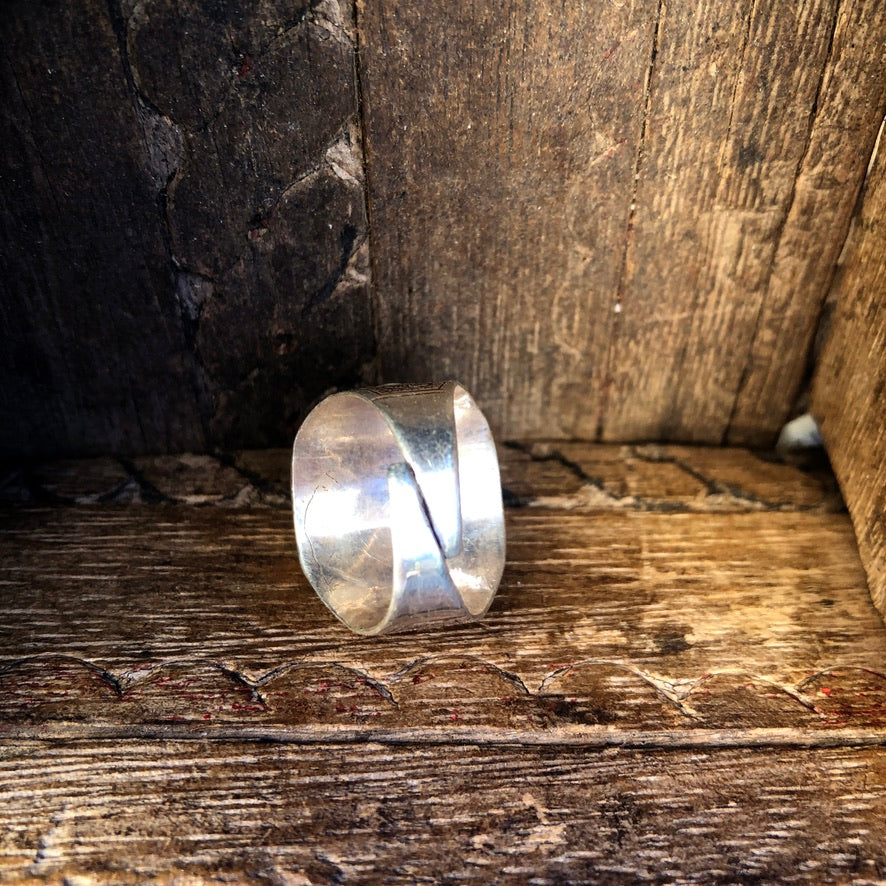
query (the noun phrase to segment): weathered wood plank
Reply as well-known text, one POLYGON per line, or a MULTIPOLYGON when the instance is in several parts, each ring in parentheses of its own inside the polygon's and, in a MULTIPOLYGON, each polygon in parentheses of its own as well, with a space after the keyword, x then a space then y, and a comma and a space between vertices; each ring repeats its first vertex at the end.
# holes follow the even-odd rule
POLYGON ((793 686, 732 669, 679 680, 615 661, 591 660, 559 667, 536 688, 528 688, 520 678, 474 655, 427 656, 382 679, 334 662, 294 662, 251 678, 205 658, 139 665, 115 673, 84 660, 56 655, 40 655, 0 665, 0 734, 4 737, 70 738, 211 736, 321 742, 397 741, 432 742, 463 740, 503 743, 672 747, 790 745, 805 747, 886 743, 886 674, 866 668, 840 667, 815 674, 793 686))
POLYGON ((700 3, 609 4, 593 14, 529 3, 485 4, 434 13, 410 4, 358 6, 376 282, 378 286, 383 370, 393 379, 453 375, 467 383, 501 434, 563 437, 772 442, 803 381, 810 342, 886 102, 885 13, 858 0, 805 0, 800 4, 700 3))
POLYGON ((727 442, 748 445, 770 445, 782 423, 792 417, 801 383, 807 383, 804 374, 820 314, 846 236, 876 136, 886 108, 886 53, 881 49, 886 41, 886 4, 870 4, 864 0, 840 0, 827 66, 818 91, 814 118, 783 226, 779 233, 767 287, 762 295, 745 371, 726 434, 727 442))
POLYGON ((627 509, 669 512, 692 511, 730 512, 765 510, 837 512, 844 508, 831 471, 819 465, 802 469, 746 450, 651 444, 634 446, 593 444, 571 441, 543 441, 531 443, 507 443, 500 451, 502 478, 508 504, 589 511, 627 509))
POLYGON ((875 879, 885 868, 882 824, 886 807, 886 632, 867 596, 849 522, 820 478, 743 452, 557 443, 504 448, 504 474, 522 505, 508 509, 509 561, 491 616, 476 626, 372 640, 353 636, 331 618, 298 572, 286 496, 288 452, 242 452, 217 459, 193 456, 31 465, 11 471, 5 485, 27 491, 33 504, 0 511, 0 878, 123 883, 176 877, 284 882, 462 881, 541 882, 667 877, 687 881, 875 879), (38 500, 81 504, 35 507, 38 500), (185 501, 237 506, 198 507, 185 501))
MULTIPOLYGON (((832 472, 824 466, 796 467, 747 450, 657 445, 627 446, 561 441, 528 443, 508 442, 498 448, 506 506, 530 506, 587 511, 626 509, 668 512, 691 511, 736 512, 764 510, 837 512, 844 509, 832 472)), ((61 505, 119 503, 219 504, 232 507, 268 506, 289 508, 291 452, 287 449, 238 451, 217 457, 205 455, 150 456, 124 460, 109 458, 9 464, 0 472, 0 502, 11 504, 45 503, 61 505)))
POLYGON ((510 444, 500 449, 508 500, 511 556, 502 592, 490 619, 473 628, 375 642, 353 638, 331 619, 300 577, 295 561, 288 507, 288 451, 242 452, 219 458, 188 456, 39 464, 13 471, 7 486, 22 499, 60 503, 141 502, 143 507, 15 509, 4 522, 0 718, 5 734, 106 734, 111 729, 257 730, 283 736, 430 735, 481 729, 489 741, 519 734, 534 742, 549 734, 573 741, 637 742, 637 733, 691 734, 737 729, 791 730, 795 741, 817 741, 833 730, 883 728, 886 637, 866 597, 848 523, 823 475, 764 460, 743 450, 561 443, 510 444), (182 507, 174 503, 223 504, 222 509, 182 507))
POLYGON ((628 218, 657 8, 655 0, 601 5, 594 9, 513 0, 431 8, 419 3, 357 3, 375 285, 379 294, 380 355, 386 379, 399 380, 457 377, 476 395, 496 431, 505 435, 573 436, 581 432, 582 416, 596 417, 628 218))
POLYGON ((886 750, 702 750, 660 752, 408 746, 308 747, 252 743, 118 741, 98 743, 9 743, 0 752, 0 779, 4 827, 0 833, 0 875, 7 879, 30 877, 77 883, 124 883, 187 878, 189 882, 222 879, 279 883, 338 882, 456 882, 547 883, 663 880, 698 883, 739 882, 879 882, 886 871, 886 750))
POLYGON ((0 217, 5 248, 0 256, 0 375, 0 454, 39 455, 164 452, 287 442, 312 401, 333 385, 352 387, 371 374, 375 348, 369 298, 365 215, 350 3, 264 0, 251 4, 116 0, 80 0, 57 7, 18 1, 4 4, 0 68, 3 196, 0 217))
POLYGON ((304 723, 379 728, 491 727, 529 732, 575 726, 645 730, 748 728, 882 728, 886 714, 886 631, 869 599, 847 515, 811 512, 681 513, 627 510, 576 513, 526 508, 509 512, 509 555, 503 586, 487 619, 474 626, 372 640, 353 636, 329 615, 297 569, 289 512, 283 510, 204 508, 160 505, 142 508, 15 509, 3 515, 0 602, 1 717, 7 726, 54 722, 288 725, 304 723), (837 701, 846 714, 831 715, 837 701))
POLYGON ((813 390, 813 410, 820 423, 824 438, 851 514, 874 600, 880 611, 886 615, 886 304, 886 159, 882 142, 866 186, 858 221, 850 237, 841 275, 837 278, 834 295, 836 303, 831 329, 818 365, 813 390))
POLYGON ((488 618, 475 626, 373 640, 353 636, 329 616, 298 570, 288 512, 161 506, 148 509, 59 509, 16 511, 3 516, 3 659, 64 652, 113 667, 202 657, 261 673, 278 665, 313 657, 390 674, 430 654, 460 656, 468 649, 536 687, 555 667, 591 658, 623 661, 676 677, 698 677, 713 669, 736 668, 789 681, 840 663, 879 669, 886 655, 886 633, 868 596, 847 516, 786 513, 712 514, 624 512, 577 514, 528 509, 509 513, 509 557, 504 583, 488 618))
POLYGON ((803 378, 810 343, 886 103, 886 60, 879 48, 886 34, 886 10, 863 3, 809 0, 797 3, 755 4, 663 5, 623 288, 610 353, 611 390, 601 426, 605 439, 667 439, 719 443, 727 439, 771 445, 793 404, 803 378))
MULTIPOLYGON (((796 395, 818 310, 884 105, 883 10, 857 0, 722 6, 700 0, 692 9, 646 0, 586 12, 513 0, 431 12, 417 4, 364 4, 361 14, 365 126, 369 139, 379 324, 389 377, 461 376, 506 435, 761 440, 772 434, 796 395)), ((144 452, 284 443, 313 399, 332 386, 351 386, 376 375, 361 141, 358 124, 350 2, 226 4, 78 0, 58 11, 18 0, 3 16, 4 254, 0 410, 0 452, 144 452)))
POLYGON ((99 0, 76 0, 61 9, 25 2, 6 3, 1 18, 3 52, 0 61, 0 160, 3 183, 0 214, 4 247, 0 253, 0 371, 0 454, 59 454, 151 448, 185 449, 204 445, 192 354, 188 353, 165 244, 158 197, 165 183, 162 120, 150 154, 142 126, 154 118, 142 118, 130 95, 109 5, 99 0))

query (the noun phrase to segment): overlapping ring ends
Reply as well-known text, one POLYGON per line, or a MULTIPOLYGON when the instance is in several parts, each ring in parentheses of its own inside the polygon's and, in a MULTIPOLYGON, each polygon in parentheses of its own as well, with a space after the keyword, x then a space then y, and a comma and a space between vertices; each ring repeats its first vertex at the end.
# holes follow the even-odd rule
POLYGON ((431 385, 389 385, 334 394, 315 406, 295 436, 292 461, 292 494, 296 538, 302 570, 321 599, 343 623, 358 634, 375 635, 482 618, 496 593, 505 562, 505 534, 498 462, 490 429, 480 409, 462 385, 450 381, 431 385))

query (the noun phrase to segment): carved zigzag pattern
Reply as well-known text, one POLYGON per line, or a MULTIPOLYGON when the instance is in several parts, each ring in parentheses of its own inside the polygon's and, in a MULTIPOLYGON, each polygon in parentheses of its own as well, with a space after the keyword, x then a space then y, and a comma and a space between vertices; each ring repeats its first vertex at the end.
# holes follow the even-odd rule
POLYGON ((326 661, 288 662, 252 677, 213 661, 194 659, 143 664, 112 672, 89 660, 63 655, 39 655, 0 665, 0 733, 16 725, 57 721, 118 725, 156 724, 305 726, 359 725, 382 728, 499 727, 530 732, 566 726, 605 727, 646 730, 774 728, 886 728, 886 674, 859 667, 835 666, 811 674, 793 686, 736 670, 714 672, 688 679, 657 676, 630 664, 599 659, 579 661, 554 668, 535 689, 526 686, 520 677, 480 658, 444 656, 418 659, 394 673, 378 676, 347 665, 326 661))

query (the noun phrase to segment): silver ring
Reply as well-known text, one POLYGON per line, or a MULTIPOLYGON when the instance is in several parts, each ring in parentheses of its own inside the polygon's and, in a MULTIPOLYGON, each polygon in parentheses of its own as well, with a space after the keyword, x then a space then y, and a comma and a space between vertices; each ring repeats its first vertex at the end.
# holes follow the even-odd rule
POLYGON ((320 598, 345 625, 359 634, 372 635, 477 619, 486 612, 496 592, 504 566, 505 534, 498 461, 490 429, 480 409, 462 386, 453 381, 431 385, 390 385, 334 394, 313 408, 295 437, 292 462, 292 493, 296 542, 303 571, 320 598))

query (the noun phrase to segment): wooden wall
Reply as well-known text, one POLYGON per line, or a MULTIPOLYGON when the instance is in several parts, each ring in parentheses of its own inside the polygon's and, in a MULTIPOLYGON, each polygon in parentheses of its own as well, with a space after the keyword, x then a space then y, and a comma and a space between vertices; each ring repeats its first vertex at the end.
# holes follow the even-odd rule
POLYGON ((886 105, 886 6, 858 0, 711 3, 640 0, 588 5, 499 0, 441 6, 406 0, 235 3, 231 0, 73 0, 65 5, 15 0, 4 5, 0 117, 3 251, 0 268, 0 454, 129 453, 286 444, 308 407, 327 390, 367 382, 458 377, 475 393, 502 437, 565 436, 612 440, 662 439, 767 444, 790 414, 807 374, 809 350, 886 105))
POLYGON ((834 314, 814 380, 812 405, 850 512, 875 606, 886 616, 886 158, 881 134, 879 149, 871 169, 859 215, 848 242, 842 270, 836 282, 834 314))
POLYGON ((73 0, 63 4, 22 0, 3 4, 1 129, 3 190, 0 336, 0 453, 153 452, 278 443, 293 435, 307 405, 329 387, 357 385, 375 354, 366 265, 366 226, 351 23, 336 4, 266 0, 244 4, 230 0, 73 0))
POLYGON ((510 435, 767 443, 788 416, 801 385, 809 346, 883 113, 886 94, 883 51, 886 7, 861 0, 806 0, 776 3, 633 0, 589 6, 504 0, 429 9, 421 3, 387 3, 359 2, 375 284, 378 289, 383 370, 411 378, 456 375, 473 387, 497 426, 510 435))

